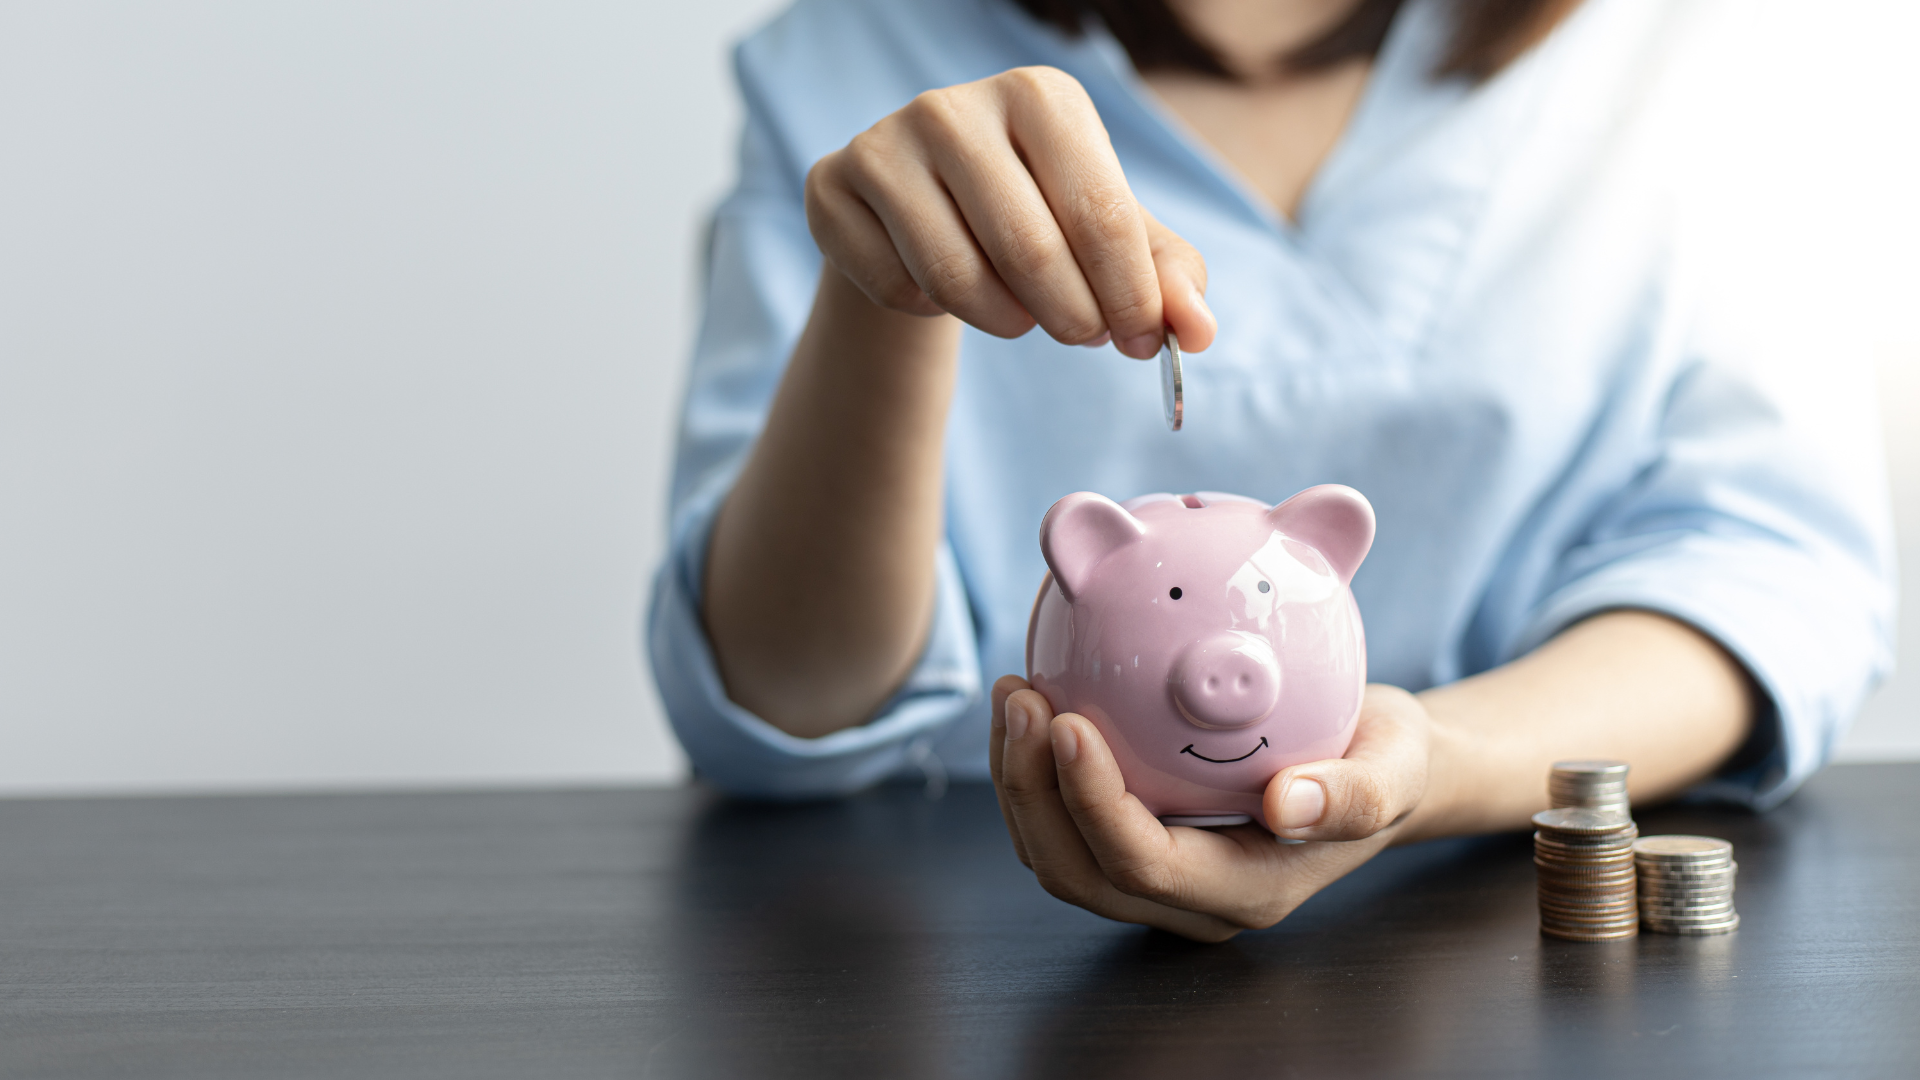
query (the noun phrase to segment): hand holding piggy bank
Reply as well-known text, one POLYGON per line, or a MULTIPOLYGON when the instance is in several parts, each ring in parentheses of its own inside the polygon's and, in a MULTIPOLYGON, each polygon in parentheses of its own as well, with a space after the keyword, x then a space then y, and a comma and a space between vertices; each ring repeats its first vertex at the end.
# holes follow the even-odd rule
POLYGON ((1069 495, 1055 503, 1042 523, 1040 544, 1049 569, 1032 612, 1027 645, 1028 679, 1056 711, 1083 714, 1097 727, 1116 757, 1128 790, 1167 825, 1225 825, 1265 819, 1261 797, 1272 776, 1290 765, 1343 756, 1354 732, 1365 683, 1365 638, 1349 583, 1371 546, 1376 521, 1368 501, 1350 487, 1325 485, 1308 489, 1273 508, 1244 497, 1216 493, 1141 496, 1122 505, 1088 491, 1069 495))

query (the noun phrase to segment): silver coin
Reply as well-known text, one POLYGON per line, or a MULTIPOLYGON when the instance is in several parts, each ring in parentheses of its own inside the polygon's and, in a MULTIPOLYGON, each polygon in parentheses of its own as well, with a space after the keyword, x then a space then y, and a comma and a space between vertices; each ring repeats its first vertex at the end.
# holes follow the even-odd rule
POLYGON ((1723 932, 1737 926, 1740 918, 1736 913, 1710 921, 1680 922, 1658 919, 1649 919, 1641 920, 1641 924, 1652 930, 1665 933, 1682 934, 1723 932))
POLYGON ((1552 839, 1566 840, 1572 835, 1612 839, 1634 831, 1634 823, 1624 813, 1562 808, 1543 811, 1533 815, 1532 822, 1538 830, 1549 834, 1552 839))
POLYGON ((1643 912, 1650 912, 1664 916, 1698 915, 1731 910, 1733 906, 1732 896, 1681 900, 1665 900, 1641 896, 1638 902, 1643 912))
POLYGON ((1650 929, 1662 933, 1685 936, 1710 936, 1730 933, 1740 926, 1740 917, 1736 914, 1723 922, 1700 926, 1670 926, 1651 923, 1644 924, 1650 929))
POLYGON ((1636 854, 1644 859, 1671 862, 1691 863, 1731 859, 1733 846, 1728 842, 1717 838, 1686 835, 1656 835, 1640 837, 1634 845, 1636 854))
POLYGON ((1704 860, 1668 860, 1656 856, 1652 857, 1636 852, 1635 859, 1651 873, 1694 874, 1726 872, 1730 868, 1738 865, 1730 855, 1704 860))
POLYGON ((1642 906, 1679 907, 1694 907, 1717 904, 1730 905, 1733 901, 1733 895, 1730 891, 1713 894, 1689 895, 1664 895, 1642 891, 1638 895, 1642 906))
POLYGON ((1554 762, 1551 768, 1556 779, 1562 776, 1574 776, 1600 778, 1623 778, 1629 773, 1629 765, 1625 762, 1607 759, 1594 759, 1592 760, 1568 760, 1554 762))
POLYGON ((1648 875, 1643 872, 1638 875, 1638 880, 1642 888, 1663 892, 1689 892, 1719 890, 1731 891, 1735 883, 1732 875, 1724 875, 1717 877, 1668 878, 1654 875, 1648 875))
POLYGON ((1182 358, 1176 334, 1169 328, 1159 354, 1164 416, 1170 431, 1179 431, 1183 423, 1183 373, 1182 358))
POLYGON ((1722 891, 1731 893, 1735 884, 1731 876, 1717 878, 1670 879, 1641 874, 1636 877, 1643 891, 1686 894, 1722 891))

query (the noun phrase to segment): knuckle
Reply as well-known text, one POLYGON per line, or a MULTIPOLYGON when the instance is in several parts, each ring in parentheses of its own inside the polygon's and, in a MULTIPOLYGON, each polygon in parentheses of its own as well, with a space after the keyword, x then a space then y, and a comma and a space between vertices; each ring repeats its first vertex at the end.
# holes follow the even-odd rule
POLYGON ((888 309, 900 311, 908 311, 920 307, 924 297, 917 285, 904 274, 894 273, 874 276, 865 283, 865 291, 888 309))
POLYGON ((1013 762, 1009 761, 1003 771, 1004 775, 1000 783, 1012 806, 1017 810, 1029 808, 1052 796, 1053 791, 1024 769, 1014 767, 1013 762))
POLYGON ((900 112, 900 117, 919 133, 949 136, 959 135, 968 127, 967 104, 953 88, 927 90, 914 97, 900 112))
POLYGON ((1104 321, 1075 319, 1065 323, 1057 330, 1051 333, 1057 340, 1067 345, 1082 345, 1093 341, 1109 330, 1104 321))
POLYGON ((805 197, 810 205, 822 195, 822 188, 831 182, 831 172, 835 168, 834 159, 840 152, 836 151, 819 159, 808 169, 804 184, 805 197))
POLYGON ((1008 70, 1000 78, 1015 91, 1039 100, 1086 99, 1085 90, 1077 79, 1059 68, 1048 65, 1030 65, 1008 70))
POLYGON ((1075 304, 1072 310, 1054 310, 1045 320, 1045 329, 1054 339, 1066 344, 1076 345, 1092 341, 1108 329, 1096 310, 1090 313, 1077 310, 1081 305, 1075 304))
POLYGON ((1129 193, 1107 190, 1095 190, 1083 193, 1073 200, 1068 210, 1068 225, 1076 235, 1087 237, 1118 237, 1126 235, 1138 225, 1139 213, 1137 205, 1129 193))
POLYGON ((1157 321, 1152 317, 1155 298, 1136 289, 1129 288, 1117 295, 1107 299, 1104 304, 1109 322, 1119 331, 1123 328, 1129 329, 1138 326, 1144 328, 1139 332, 1152 332, 1158 330, 1157 321))
POLYGON ((1354 779, 1347 787, 1345 822, 1349 830, 1368 837, 1392 822, 1394 814, 1386 787, 1376 775, 1369 773, 1354 779))
POLYGON ((1073 905, 1085 907, 1091 898, 1089 891, 1076 875, 1064 871, 1056 864, 1037 860, 1029 863, 1043 889, 1056 898, 1073 905))
POLYGON ((1008 224, 1001 238, 1001 257, 1008 275, 1028 279, 1045 277, 1059 267, 1061 253, 1057 249, 1052 223, 1033 218, 1026 218, 1008 224))
POLYGON ((882 180, 887 170, 887 164, 894 155, 893 149, 887 140, 873 128, 854 137, 845 148, 816 165, 816 170, 825 165, 828 170, 822 177, 823 181, 837 183, 843 182, 854 189, 870 188, 882 180))
POLYGON ((1130 895, 1159 902, 1179 894, 1178 880, 1163 861, 1149 860, 1130 860, 1103 868, 1107 878, 1117 889, 1130 895))
POLYGON ((983 277, 978 259, 970 252, 948 252, 936 257, 922 269, 922 289, 937 305, 949 310, 954 306, 963 304, 979 290, 983 277))

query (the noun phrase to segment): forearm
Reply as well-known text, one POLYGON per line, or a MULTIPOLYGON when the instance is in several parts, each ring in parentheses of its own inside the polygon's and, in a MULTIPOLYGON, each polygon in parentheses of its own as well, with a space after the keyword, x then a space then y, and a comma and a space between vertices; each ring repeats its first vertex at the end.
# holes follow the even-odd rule
POLYGON ((1755 692, 1743 668, 1710 639, 1680 622, 1642 610, 1603 613, 1573 626, 1531 654, 1499 668, 1418 695, 1433 721, 1432 754, 1427 793, 1402 830, 1401 841, 1522 828, 1531 814, 1546 807, 1546 777, 1553 761, 1574 758, 1613 758, 1631 763, 1630 795, 1637 804, 1670 798, 1710 775, 1742 744, 1753 722, 1755 692))
POLYGON ((829 264, 825 266, 811 318, 798 343, 750 459, 715 521, 706 568, 703 615, 731 699, 790 734, 812 737, 864 722, 898 686, 923 648, 934 601, 935 556, 942 529, 942 457, 945 419, 953 387, 960 324, 950 317, 929 318, 878 309, 829 264))

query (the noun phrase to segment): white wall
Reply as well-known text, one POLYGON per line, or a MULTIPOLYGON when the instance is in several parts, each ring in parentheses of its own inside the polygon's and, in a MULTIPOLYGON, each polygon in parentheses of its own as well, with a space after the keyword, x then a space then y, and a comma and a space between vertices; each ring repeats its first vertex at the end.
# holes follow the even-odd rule
MULTIPOLYGON (((1902 571, 1899 672, 1868 704, 1838 751, 1838 759, 1858 761, 1891 760, 1920 761, 1920 333, 1911 333, 1920 321, 1920 275, 1909 269, 1902 278, 1915 288, 1904 295, 1910 335, 1882 340, 1877 356, 1882 418, 1889 457, 1902 571)), ((1909 140, 1907 153, 1920 159, 1920 141, 1909 140)), ((1917 107, 1915 124, 1920 126, 1920 111, 1917 107)), ((1910 174, 1920 179, 1920 167, 1910 174)))
MULTIPOLYGON (((773 8, 777 0, 499 3, 16 0, 0 6, 0 793, 671 780, 684 772, 641 663, 636 629, 647 573, 661 550, 664 477, 692 310, 691 269, 699 216, 724 187, 735 121, 721 44, 773 8)), ((1920 755, 1920 651, 1908 646, 1910 678, 1885 694, 1858 731, 1852 753, 1920 755)), ((1906 330, 1888 338, 1892 419, 1911 424, 1920 396, 1906 330)), ((1899 435, 1909 565, 1920 569, 1920 438, 1899 435)), ((1909 247, 1884 257, 1912 284, 1909 247)))
POLYGON ((700 215, 725 187, 737 120, 723 44, 775 8, 775 0, 496 3, 15 0, 0 6, 0 792, 672 779, 685 772, 637 650, 644 580, 661 549, 664 478, 691 321, 693 248, 700 215))

